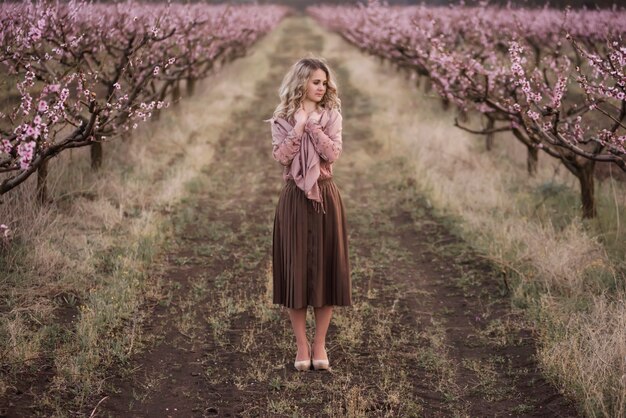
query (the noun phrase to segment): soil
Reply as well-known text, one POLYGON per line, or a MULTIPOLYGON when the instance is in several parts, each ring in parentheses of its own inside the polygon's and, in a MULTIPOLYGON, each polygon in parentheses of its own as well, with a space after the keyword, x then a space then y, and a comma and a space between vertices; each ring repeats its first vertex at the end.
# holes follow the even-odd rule
MULTIPOLYGON (((166 281, 179 284, 172 292, 172 305, 155 312, 154 330, 164 335, 163 341, 141 356, 129 368, 138 371, 114 383, 117 391, 102 403, 99 415, 174 416, 386 416, 577 416, 574 406, 543 378, 536 362, 532 328, 511 311, 504 279, 500 272, 431 213, 427 201, 415 192, 401 158, 382 156, 380 146, 367 129, 373 99, 351 85, 340 64, 329 57, 343 87, 344 151, 333 170, 347 209, 354 306, 335 308, 326 344, 333 371, 299 373, 292 367, 295 345, 285 309, 271 304, 271 234, 275 207, 282 185, 281 168, 271 157, 269 126, 259 122, 272 114, 273 106, 264 99, 275 95, 276 83, 301 50, 315 50, 324 41, 295 27, 285 30, 285 39, 272 58, 276 67, 257 88, 257 101, 241 114, 220 143, 220 161, 207 169, 206 187, 196 193, 197 202, 182 234, 180 249, 168 256, 173 262, 166 281)), ((309 328, 312 332, 313 311, 310 307, 309 328)))
MULTIPOLYGON (((274 68, 256 88, 256 100, 237 116, 220 140, 216 163, 209 165, 191 197, 172 220, 178 230, 175 247, 161 259, 167 266, 163 279, 168 297, 155 307, 144 333, 150 336, 140 354, 112 377, 85 414, 102 417, 355 416, 495 417, 508 416, 578 417, 574 404, 543 377, 536 360, 532 325, 512 309, 505 275, 453 232, 454 222, 434 216, 427 199, 417 193, 404 157, 387 155, 367 127, 376 99, 352 85, 339 57, 328 57, 342 87, 342 105, 344 117, 343 153, 334 166, 334 178, 346 206, 352 271, 353 307, 335 307, 326 344, 332 371, 297 372, 292 365, 297 350, 285 308, 271 304, 271 258, 273 215, 282 186, 282 167, 272 159, 269 124, 261 122, 272 114, 277 86, 289 66, 305 51, 319 52, 324 39, 316 36, 295 21, 287 25, 273 55, 274 68)), ((308 322, 309 339, 314 335, 313 308, 309 310, 308 322)))

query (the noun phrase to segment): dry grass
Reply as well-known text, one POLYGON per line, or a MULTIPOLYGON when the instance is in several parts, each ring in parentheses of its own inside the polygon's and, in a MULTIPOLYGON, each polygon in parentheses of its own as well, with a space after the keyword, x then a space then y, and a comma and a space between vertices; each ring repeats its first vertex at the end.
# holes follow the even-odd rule
POLYGON ((40 403, 54 409, 61 406, 61 397, 71 395, 78 408, 102 386, 106 367, 128 358, 139 346, 141 323, 146 312, 142 308, 147 302, 162 299, 158 277, 157 254, 165 247, 172 230, 168 216, 185 198, 190 188, 197 187, 196 178, 202 175, 201 170, 215 159, 214 145, 233 114, 252 98, 255 84, 269 68, 266 49, 274 35, 269 34, 248 56, 229 64, 198 86, 193 100, 183 100, 178 106, 167 109, 158 121, 152 121, 133 132, 132 139, 106 144, 104 165, 100 171, 94 173, 89 167, 89 151, 85 148, 67 152, 50 163, 49 187, 54 203, 42 207, 33 202, 35 179, 31 178, 25 184, 3 197, 4 204, 0 206, 0 220, 10 226, 15 235, 10 249, 0 255, 0 290, 3 306, 0 322, 2 363, 11 365, 0 379, 0 396, 6 394, 15 383, 15 379, 34 365, 43 362, 55 366, 55 375, 40 403))
MULTIPOLYGON (((392 268, 392 261, 406 258, 392 224, 382 215, 384 196, 369 202, 368 211, 361 210, 350 221, 363 232, 363 245, 375 249, 370 256, 354 256, 353 281, 365 290, 352 308, 333 312, 336 339, 329 346, 331 359, 343 351, 343 372, 310 382, 300 374, 283 374, 284 367, 293 360, 293 336, 287 319, 271 303, 271 268, 263 250, 268 244, 269 226, 247 219, 243 201, 233 199, 225 184, 241 189, 260 180, 222 166, 208 183, 198 177, 199 171, 215 158, 213 145, 228 121, 222 109, 236 110, 250 104, 254 81, 270 72, 265 46, 286 33, 275 32, 265 39, 253 55, 229 66, 228 74, 218 75, 196 93, 203 99, 182 103, 177 113, 164 113, 161 121, 142 128, 131 142, 113 144, 106 148, 107 160, 101 174, 89 171, 85 152, 74 152, 53 165, 55 206, 41 209, 27 202, 33 186, 11 196, 19 205, 3 205, 0 219, 11 219, 18 236, 14 250, 0 260, 13 271, 1 284, 8 308, 2 315, 1 331, 16 374, 25 370, 25 359, 50 351, 57 371, 52 388, 40 402, 59 409, 59 393, 72 394, 78 405, 100 388, 106 378, 100 373, 111 363, 124 361, 141 346, 142 304, 151 299, 169 303, 170 294, 161 292, 153 263, 172 232, 188 221, 196 221, 190 235, 204 238, 191 252, 172 261, 182 266, 201 262, 222 272, 189 279, 188 299, 174 301, 181 314, 174 323, 180 333, 199 337, 208 330, 221 349, 207 351, 202 369, 206 384, 257 392, 261 383, 276 391, 259 404, 251 404, 241 415, 277 414, 304 415, 307 405, 293 401, 300 398, 330 416, 420 416, 424 410, 413 388, 415 364, 427 371, 427 383, 449 403, 450 415, 467 416, 467 407, 455 399, 467 390, 457 384, 459 370, 445 341, 445 323, 434 319, 422 327, 401 326, 401 309, 374 302, 383 294, 397 302, 401 287, 376 285, 377 275, 392 268), (213 198, 215 213, 241 220, 236 228, 222 220, 197 219, 197 209, 187 199, 187 192, 206 188, 213 198), (351 371, 371 352, 366 361, 376 379, 366 380, 351 371), (238 374, 223 367, 224 356, 236 357, 238 374), (53 317, 58 312, 77 315, 73 325, 53 317), (242 278, 259 283, 258 289, 239 285, 242 278), (242 318, 254 318, 245 328, 233 329, 242 318), (204 302, 207 309, 200 314, 192 308, 204 302), (177 214, 174 223, 166 218, 171 211, 177 214), (230 269, 219 269, 227 261, 230 269)), ((425 97, 393 71, 349 47, 335 35, 324 34, 324 55, 342 56, 352 84, 382 100, 373 119, 374 136, 386 144, 386 152, 412 156, 417 185, 440 211, 461 219, 465 235, 493 259, 517 271, 514 301, 540 320, 542 364, 555 381, 579 399, 589 415, 618 415, 624 408, 620 394, 624 364, 624 307, 618 267, 611 255, 620 251, 613 230, 607 189, 601 186, 601 225, 578 224, 575 209, 561 210, 571 203, 573 180, 547 166, 534 181, 526 177, 522 160, 498 158, 514 143, 500 143, 491 155, 482 152, 480 143, 452 127, 452 115, 438 110, 438 99, 425 97), (589 232, 604 227, 603 245, 589 232), (545 198, 543 189, 559 192, 545 198)), ((478 375, 476 390, 494 400, 506 395, 491 383, 496 363, 469 361, 462 366, 478 375)), ((159 390, 166 376, 160 371, 142 378, 133 402, 141 402, 159 390)), ((504 321, 487 328, 480 341, 497 347, 508 343, 510 323, 504 321)), ((375 167, 373 158, 365 152, 342 156, 359 167, 375 167)), ((9 391, 14 377, 7 375, 0 380, 0 391, 9 391)), ((273 207, 262 204, 258 216, 270 220, 273 207)), ((265 164, 266 160, 251 155, 248 164, 265 164)), ((288 30, 300 32, 300 22, 291 22, 288 30)), ((351 181, 341 183, 349 196, 351 181)), ((247 127, 236 131, 248 139, 247 127)), ((346 132, 357 126, 348 120, 346 132)), ((520 415, 530 406, 520 404, 520 415)), ((464 277, 469 287, 475 278, 464 277)))
MULTIPOLYGON (((517 307, 528 308, 527 315, 538 320, 540 339, 539 358, 546 373, 560 387, 575 398, 587 416, 622 416, 626 414, 626 345, 624 271, 626 243, 621 237, 626 223, 626 185, 609 180, 597 185, 598 220, 581 222, 577 180, 555 161, 544 155, 540 155, 540 169, 536 178, 529 178, 525 170, 525 150, 508 135, 497 135, 493 152, 485 152, 483 140, 453 127, 454 111, 443 111, 435 92, 427 93, 416 87, 416 80, 401 77, 390 65, 346 47, 344 42, 338 35, 331 35, 326 50, 328 54, 341 54, 354 85, 363 86, 374 96, 384 101, 379 108, 387 110, 373 115, 374 135, 385 145, 386 151, 409 157, 414 166, 414 177, 418 187, 440 213, 461 221, 458 225, 465 239, 481 249, 515 279, 513 301, 517 307)), ((468 123, 473 127, 481 124, 474 115, 468 123)))

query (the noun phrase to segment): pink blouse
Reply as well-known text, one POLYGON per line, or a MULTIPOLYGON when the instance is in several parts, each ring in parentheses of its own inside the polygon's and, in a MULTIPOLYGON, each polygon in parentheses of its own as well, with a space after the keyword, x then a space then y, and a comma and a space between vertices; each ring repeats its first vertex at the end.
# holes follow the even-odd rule
POLYGON ((281 118, 270 118, 273 148, 272 152, 273 158, 283 166, 283 180, 293 179, 291 172, 291 164, 294 158, 300 151, 301 145, 306 136, 309 136, 315 150, 320 157, 320 180, 332 177, 332 164, 340 157, 342 150, 342 114, 336 109, 327 110, 323 109, 319 123, 310 119, 306 123, 302 136, 298 136, 294 128, 295 124, 293 118, 288 122, 281 118))

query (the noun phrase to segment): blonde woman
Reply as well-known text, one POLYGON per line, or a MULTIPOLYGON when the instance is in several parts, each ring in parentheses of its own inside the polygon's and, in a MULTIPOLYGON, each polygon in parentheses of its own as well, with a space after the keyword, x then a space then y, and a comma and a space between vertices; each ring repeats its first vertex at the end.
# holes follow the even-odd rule
POLYGON ((325 60, 317 58, 303 58, 296 62, 285 75, 279 90, 280 102, 270 120, 274 158, 283 166, 283 178, 286 182, 280 194, 275 214, 273 234, 273 302, 285 306, 288 310, 297 345, 294 367, 300 371, 310 370, 311 364, 315 370, 328 370, 330 366, 325 344, 333 306, 351 306, 351 283, 346 221, 344 207, 339 191, 332 178, 333 165, 342 152, 342 124, 341 105, 334 76, 325 60), (307 339, 306 316, 309 305, 314 307, 315 321, 315 335, 311 345, 307 339))

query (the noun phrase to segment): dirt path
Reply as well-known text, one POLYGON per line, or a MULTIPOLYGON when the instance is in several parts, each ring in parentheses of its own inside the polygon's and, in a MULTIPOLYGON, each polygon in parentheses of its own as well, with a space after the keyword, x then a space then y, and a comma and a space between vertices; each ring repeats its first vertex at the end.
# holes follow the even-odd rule
POLYGON ((156 308, 149 331, 154 337, 149 347, 128 366, 124 375, 110 380, 106 398, 97 409, 97 416, 427 416, 431 417, 466 416, 578 416, 571 404, 541 377, 534 360, 532 339, 520 320, 510 315, 501 277, 469 246, 450 233, 444 222, 433 217, 406 177, 402 158, 386 156, 368 128, 369 117, 376 111, 376 100, 351 84, 339 56, 327 57, 337 71, 342 92, 344 120, 344 153, 335 166, 335 178, 346 205, 353 272, 353 308, 335 308, 327 343, 333 372, 296 373, 292 368, 295 346, 286 311, 271 304, 271 235, 274 210, 282 185, 279 164, 272 160, 268 125, 260 122, 272 113, 277 86, 288 66, 305 51, 320 52, 325 38, 312 34, 308 20, 293 18, 281 25, 282 36, 272 57, 275 67, 256 88, 257 100, 235 118, 220 143, 218 163, 206 168, 206 179, 196 188, 188 206, 174 220, 180 231, 177 250, 166 256, 170 298, 156 308))

